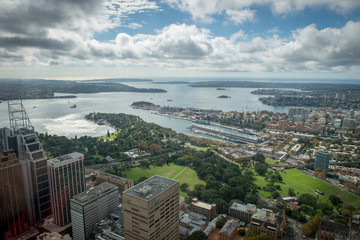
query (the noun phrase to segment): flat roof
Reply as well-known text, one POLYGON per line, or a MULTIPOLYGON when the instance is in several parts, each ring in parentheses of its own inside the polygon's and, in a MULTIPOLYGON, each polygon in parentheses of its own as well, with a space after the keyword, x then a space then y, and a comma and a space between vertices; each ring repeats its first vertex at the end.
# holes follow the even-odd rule
POLYGON ((238 222, 232 219, 230 220, 228 220, 224 226, 223 226, 219 232, 220 233, 222 233, 226 235, 227 236, 231 236, 231 235, 235 228, 237 228, 238 222))
POLYGON ((248 204, 246 205, 234 202, 233 203, 232 205, 231 205, 229 209, 232 209, 238 211, 245 212, 251 214, 255 213, 256 210, 256 205, 252 204, 248 204), (250 209, 254 209, 255 211, 251 211, 250 209), (249 208, 246 207, 248 206, 249 208))
POLYGON ((57 165, 60 163, 64 163, 69 162, 73 160, 75 161, 76 160, 83 159, 83 154, 77 152, 73 152, 73 153, 68 154, 48 160, 49 163, 52 164, 50 163, 57 165))
POLYGON ((193 205, 204 209, 211 210, 212 206, 212 204, 204 203, 206 202, 197 201, 196 202, 192 202, 193 205))
POLYGON ((103 195, 107 192, 111 191, 115 189, 118 189, 118 187, 113 184, 106 182, 103 183, 92 188, 73 197, 72 200, 78 202, 76 203, 84 204, 103 195))
POLYGON ((123 194, 126 194, 144 200, 148 201, 164 191, 178 183, 178 181, 174 180, 164 177, 156 175, 155 175, 150 178, 142 182, 123 192, 123 194))

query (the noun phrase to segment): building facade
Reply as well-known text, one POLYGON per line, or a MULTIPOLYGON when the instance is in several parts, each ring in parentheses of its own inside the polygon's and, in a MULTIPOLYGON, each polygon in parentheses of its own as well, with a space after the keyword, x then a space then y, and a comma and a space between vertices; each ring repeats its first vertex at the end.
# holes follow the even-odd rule
POLYGON ((239 219, 241 221, 247 223, 245 224, 250 223, 252 216, 256 211, 257 209, 256 205, 252 204, 249 204, 245 205, 234 202, 229 208, 229 216, 239 219))
MULTIPOLYGON (((326 220, 321 220, 316 236, 316 239, 319 240, 348 239, 352 239, 350 238, 349 237, 349 226, 348 226, 344 224, 333 222, 326 220)), ((354 238, 357 239, 359 238, 354 238)))
POLYGON ((328 172, 329 164, 329 162, 331 158, 330 153, 327 151, 321 150, 317 152, 314 166, 314 170, 317 170, 315 169, 320 168, 328 172))
POLYGON ((18 235, 26 231, 29 226, 28 222, 26 204, 26 200, 24 194, 24 184, 22 176, 22 171, 20 162, 16 158, 16 153, 8 151, 10 152, 3 152, 0 156, 0 239, 9 239, 18 235))
POLYGON ((234 239, 234 238, 237 233, 237 228, 238 222, 232 219, 230 220, 228 220, 224 226, 223 226, 219 232, 219 240, 230 240, 234 239))
POLYGON ((60 157, 52 159, 48 161, 48 171, 49 175, 50 191, 52 212, 55 224, 62 226, 69 224, 71 222, 70 205, 70 200, 73 196, 77 195, 86 190, 85 185, 84 156, 83 154, 75 153, 64 155, 60 157))
POLYGON ((179 182, 174 180, 159 176, 154 176, 123 192, 124 223, 125 235, 125 239, 130 240, 164 239, 169 240, 175 240, 179 239, 179 182))
POLYGON ((257 209, 255 213, 252 216, 252 218, 248 229, 254 231, 256 234, 265 233, 273 240, 279 239, 283 236, 286 226, 286 220, 285 211, 280 209, 272 208, 263 208, 261 209, 257 209))
POLYGON ((199 201, 197 198, 193 198, 190 207, 190 211, 201 214, 206 217, 208 221, 209 221, 216 217, 216 204, 210 204, 199 201))
POLYGON ((49 183, 47 169, 47 157, 27 114, 21 100, 14 100, 12 101, 8 101, 10 128, 4 128, 1 132, 2 136, 3 148, 4 151, 14 150, 21 164, 24 183, 24 193, 27 203, 27 214, 29 223, 32 225, 38 222, 51 214, 49 183))
POLYGON ((96 182, 98 183, 109 182, 115 185, 119 188, 119 192, 121 193, 126 190, 134 186, 134 181, 129 179, 123 178, 115 175, 100 171, 96 172, 96 182))
POLYGON ((70 202, 71 208, 71 217, 73 233, 73 239, 82 240, 94 239, 94 235, 96 224, 99 221, 108 217, 116 208, 120 204, 118 196, 119 192, 117 187, 115 185, 105 182, 77 195, 72 198, 70 202))

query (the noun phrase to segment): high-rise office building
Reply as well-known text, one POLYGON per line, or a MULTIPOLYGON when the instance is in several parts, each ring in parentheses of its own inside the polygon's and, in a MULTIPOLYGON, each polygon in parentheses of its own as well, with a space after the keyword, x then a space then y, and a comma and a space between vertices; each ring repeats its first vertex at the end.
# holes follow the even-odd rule
POLYGON ((3 149, 8 150, 13 149, 20 161, 22 168, 22 173, 24 181, 24 193, 27 202, 28 218, 30 224, 37 222, 51 214, 50 198, 48 177, 47 168, 47 157, 38 139, 35 131, 26 112, 21 100, 15 100, 13 101, 8 101, 8 105, 10 124, 10 129, 5 128, 1 130, 2 135, 3 149))
POLYGON ((105 182, 75 196, 71 200, 71 216, 73 235, 73 239, 79 240, 83 240, 94 239, 93 233, 95 232, 96 223, 102 219, 107 218, 110 214, 120 204, 118 195, 119 193, 118 187, 110 183, 105 182))
POLYGON ((314 170, 317 170, 315 169, 320 168, 328 172, 329 162, 331 158, 330 153, 327 151, 321 150, 317 152, 315 161, 314 170))
POLYGON ((71 222, 70 205, 70 199, 74 196, 80 194, 86 190, 85 185, 85 176, 84 165, 83 161, 84 155, 79 153, 74 153, 64 155, 60 157, 52 159, 48 161, 48 168, 50 188, 51 202, 52 212, 54 220, 54 223, 60 226, 66 225, 71 222))
POLYGON ((179 239, 179 182, 174 180, 159 176, 154 176, 123 192, 124 225, 125 237, 128 240, 164 239, 169 240, 179 239))
POLYGON ((0 156, 0 239, 8 239, 16 236, 28 230, 29 225, 27 217, 26 200, 24 194, 24 183, 22 177, 22 171, 21 166, 19 162, 16 158, 16 154, 10 151, 8 152, 3 152, 0 156))

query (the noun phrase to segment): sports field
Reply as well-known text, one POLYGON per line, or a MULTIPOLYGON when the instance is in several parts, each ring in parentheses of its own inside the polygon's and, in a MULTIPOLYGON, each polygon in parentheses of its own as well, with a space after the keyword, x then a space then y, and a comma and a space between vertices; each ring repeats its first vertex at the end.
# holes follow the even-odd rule
MULTIPOLYGON (((300 171, 296 169, 288 169, 280 173, 283 179, 283 183, 276 183, 276 185, 280 185, 281 189, 280 193, 287 197, 288 192, 288 188, 294 188, 295 192, 300 194, 304 193, 308 193, 313 194, 317 190, 323 191, 325 195, 319 195, 319 202, 329 201, 328 200, 329 195, 335 195, 342 199, 344 205, 349 205, 357 207, 360 207, 360 199, 359 197, 342 190, 332 185, 311 176, 300 171)), ((267 183, 264 178, 260 176, 256 176, 256 184, 261 187, 265 186, 267 183)), ((270 194, 264 191, 259 191, 260 194, 263 194, 264 197, 268 197, 270 194)))
POLYGON ((168 165, 164 164, 164 165, 160 167, 154 166, 150 166, 150 168, 145 168, 137 167, 132 169, 128 172, 125 172, 124 177, 137 181, 141 177, 145 176, 146 177, 150 177, 154 175, 158 175, 173 179, 179 181, 181 186, 182 183, 186 183, 192 188, 197 184, 205 184, 205 182, 199 179, 195 171, 191 168, 173 164, 168 165))

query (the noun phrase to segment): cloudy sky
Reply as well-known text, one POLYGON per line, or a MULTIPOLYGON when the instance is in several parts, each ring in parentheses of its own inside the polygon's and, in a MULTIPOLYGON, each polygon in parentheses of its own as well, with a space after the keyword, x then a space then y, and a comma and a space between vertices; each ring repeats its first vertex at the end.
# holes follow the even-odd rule
POLYGON ((0 11, 0 78, 28 78, 81 79, 123 77, 231 77, 328 78, 360 78, 360 0, 161 0, 155 1, 141 0, 2 0, 0 11))

